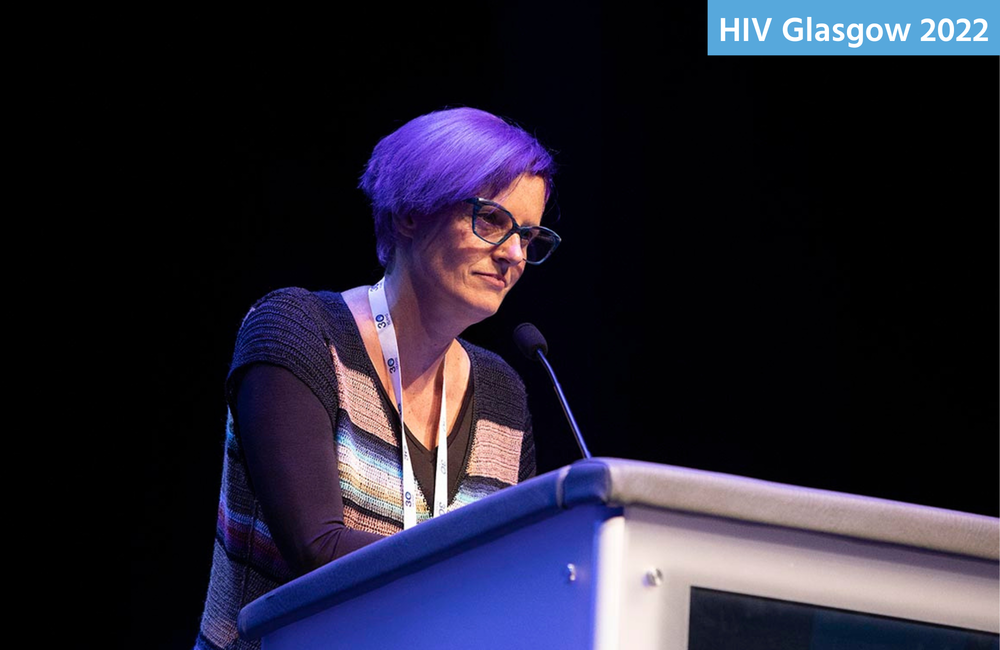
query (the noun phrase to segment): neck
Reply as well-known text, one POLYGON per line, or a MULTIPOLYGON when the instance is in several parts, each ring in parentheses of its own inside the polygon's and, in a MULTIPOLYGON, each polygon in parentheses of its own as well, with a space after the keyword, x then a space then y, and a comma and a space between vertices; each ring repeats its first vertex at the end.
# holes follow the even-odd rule
POLYGON ((386 299, 392 316, 403 373, 401 378, 404 388, 418 387, 434 380, 449 348, 465 328, 449 317, 445 310, 436 309, 433 300, 421 300, 409 274, 398 267, 394 272, 385 276, 386 299))

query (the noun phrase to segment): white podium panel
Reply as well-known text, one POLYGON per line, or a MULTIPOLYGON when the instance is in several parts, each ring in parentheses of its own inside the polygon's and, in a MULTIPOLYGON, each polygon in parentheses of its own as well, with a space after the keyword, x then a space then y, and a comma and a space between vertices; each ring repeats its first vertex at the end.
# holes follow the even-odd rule
POLYGON ((880 649, 978 647, 963 641, 986 636, 955 633, 950 636, 964 643, 928 643, 943 635, 942 627, 992 633, 995 649, 1000 605, 996 563, 882 543, 693 514, 633 506, 625 510, 617 612, 607 611, 605 617, 619 615, 621 634, 600 647, 636 650, 740 647, 735 640, 759 630, 771 637, 766 647, 858 648, 878 635, 880 649), (821 643, 816 628, 827 620, 843 628, 824 631, 827 643, 821 643), (741 626, 741 631, 719 633, 722 626, 741 626), (787 628, 795 626, 810 628, 789 635, 787 628), (795 645, 800 636, 809 644, 795 645), (867 628, 857 637, 856 627, 867 628))

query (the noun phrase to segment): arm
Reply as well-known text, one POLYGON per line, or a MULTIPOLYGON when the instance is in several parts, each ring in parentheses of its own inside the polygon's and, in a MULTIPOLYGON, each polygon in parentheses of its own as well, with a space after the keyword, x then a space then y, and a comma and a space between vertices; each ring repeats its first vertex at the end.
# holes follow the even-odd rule
POLYGON ((326 409, 313 392, 290 371, 279 366, 254 362, 240 377, 236 391, 236 418, 250 479, 275 543, 285 559, 297 574, 302 574, 381 538, 376 534, 350 529, 345 527, 333 427, 326 409))

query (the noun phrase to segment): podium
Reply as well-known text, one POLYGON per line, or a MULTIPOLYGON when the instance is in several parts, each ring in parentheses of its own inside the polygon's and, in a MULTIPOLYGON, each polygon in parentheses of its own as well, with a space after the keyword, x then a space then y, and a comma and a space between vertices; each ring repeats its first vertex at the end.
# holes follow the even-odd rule
POLYGON ((372 544, 286 584, 244 607, 238 623, 242 636, 260 639, 264 650, 331 648, 470 648, 477 650, 529 648, 607 650, 765 648, 899 648, 926 647, 997 648, 1000 625, 1000 520, 991 517, 634 460, 599 458, 580 461, 537 477, 372 544))

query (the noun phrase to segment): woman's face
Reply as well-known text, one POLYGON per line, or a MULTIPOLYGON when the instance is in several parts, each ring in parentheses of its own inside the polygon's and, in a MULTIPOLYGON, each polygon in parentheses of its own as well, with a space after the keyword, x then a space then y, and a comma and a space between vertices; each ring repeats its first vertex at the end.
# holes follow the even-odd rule
MULTIPOLYGON (((476 236, 472 229, 471 205, 465 204, 461 209, 417 230, 413 240, 409 258, 412 281, 421 299, 432 300, 452 317, 470 324, 480 321, 496 312, 506 295, 520 278, 525 266, 520 237, 514 234, 500 245, 492 245, 476 236)), ((495 197, 485 197, 503 205, 521 226, 540 226, 545 204, 546 183, 538 176, 523 174, 506 189, 495 197)))

